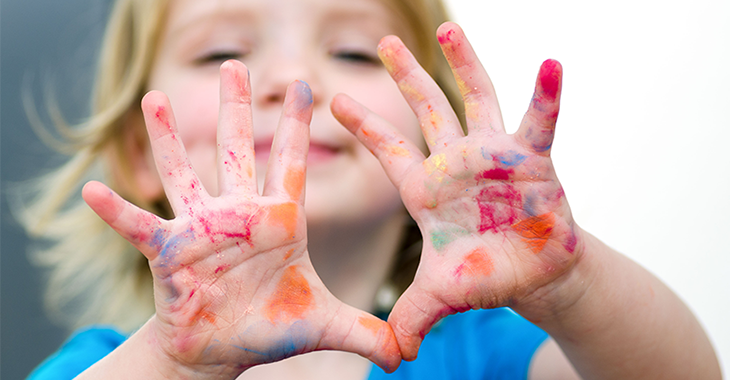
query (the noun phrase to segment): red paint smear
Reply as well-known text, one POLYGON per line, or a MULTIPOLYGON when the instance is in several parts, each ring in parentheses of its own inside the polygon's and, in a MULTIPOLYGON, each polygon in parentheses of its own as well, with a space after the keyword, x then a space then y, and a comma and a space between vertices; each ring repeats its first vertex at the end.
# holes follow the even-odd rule
POLYGON ((457 267, 455 271, 455 276, 460 278, 465 269, 469 271, 472 276, 487 276, 491 274, 494 268, 494 264, 485 249, 480 247, 474 250, 468 255, 465 257, 464 262, 457 267))
POLYGON ((513 230, 523 237, 523 241, 527 244, 534 253, 539 253, 544 247, 554 228, 555 218, 553 213, 548 213, 537 216, 531 217, 513 225, 512 226, 513 230))
POLYGON ((215 228, 210 221, 204 217, 198 217, 199 222, 203 225, 205 232, 213 243, 218 241, 217 237, 222 236, 228 238, 237 238, 242 239, 251 245, 251 237, 250 222, 247 216, 238 214, 234 211, 222 211, 216 218, 219 226, 235 226, 240 225, 243 220, 244 222, 244 226, 242 231, 228 231, 215 228))
POLYGON ((553 101, 556 99, 560 84, 560 73, 561 75, 560 65, 557 61, 549 59, 542 63, 538 76, 543 96, 548 100, 553 101))
POLYGON ((480 193, 474 198, 478 205, 480 212, 480 223, 477 230, 482 234, 489 230, 497 232, 500 227, 514 224, 517 220, 517 208, 522 209, 522 199, 521 194, 511 185, 505 183, 500 185, 495 185, 482 189, 480 193))
POLYGON ((286 268, 277 286, 275 293, 266 306, 265 312, 268 319, 273 322, 276 321, 289 322, 294 319, 301 319, 307 311, 311 309, 314 305, 314 299, 308 282, 300 272, 297 266, 291 266, 286 268))
POLYGON ((230 268, 230 264, 225 264, 220 266, 219 266, 215 269, 214 273, 219 273, 220 271, 224 271, 230 268))
POLYGON ((503 180, 507 180, 511 177, 509 176, 515 172, 512 168, 507 170, 499 168, 489 170, 483 171, 475 176, 475 180, 479 181, 480 179, 503 180))

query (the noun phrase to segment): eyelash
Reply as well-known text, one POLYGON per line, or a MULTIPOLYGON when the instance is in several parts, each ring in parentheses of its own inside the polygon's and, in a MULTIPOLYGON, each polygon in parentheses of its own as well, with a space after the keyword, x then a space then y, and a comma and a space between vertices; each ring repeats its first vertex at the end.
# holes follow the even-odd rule
POLYGON ((378 66, 382 64, 378 57, 370 54, 357 51, 349 51, 345 50, 331 53, 332 57, 351 63, 361 65, 367 65, 378 66))
POLYGON ((195 59, 195 63, 199 65, 203 65, 211 63, 221 63, 227 60, 232 59, 236 59, 241 60, 246 54, 236 51, 214 51, 203 56, 199 58, 195 59))

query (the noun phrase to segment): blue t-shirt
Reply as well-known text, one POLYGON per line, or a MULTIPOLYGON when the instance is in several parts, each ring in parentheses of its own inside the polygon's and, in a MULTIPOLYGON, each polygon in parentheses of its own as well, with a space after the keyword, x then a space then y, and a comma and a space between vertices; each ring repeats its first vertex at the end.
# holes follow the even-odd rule
MULTIPOLYGON (((386 374, 376 366, 372 367, 368 380, 389 379, 393 380, 456 379, 462 380, 507 379, 526 379, 531 359, 536 350, 549 335, 508 308, 488 310, 472 311, 447 317, 435 326, 425 338, 419 350, 418 359, 412 362, 403 362, 394 374, 386 374)), ((71 379, 118 347, 127 337, 113 328, 100 326, 94 326, 75 332, 58 352, 49 357, 29 376, 28 380, 71 379)))

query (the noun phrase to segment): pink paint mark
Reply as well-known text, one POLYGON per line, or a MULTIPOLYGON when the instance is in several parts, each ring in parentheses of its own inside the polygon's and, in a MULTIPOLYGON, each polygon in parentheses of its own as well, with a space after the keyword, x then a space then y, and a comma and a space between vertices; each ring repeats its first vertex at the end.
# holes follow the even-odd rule
POLYGON ((577 245, 577 237, 572 227, 570 233, 570 234, 563 245, 563 247, 569 252, 573 254, 577 245))
POLYGON ((456 32, 452 29, 445 33, 438 36, 438 40, 440 44, 444 44, 446 43, 453 42, 453 36, 456 32))
POLYGON ((477 203, 480 211, 480 223, 478 227, 479 232, 483 234, 487 231, 497 232, 503 227, 513 225, 518 219, 518 209, 522 209, 522 196, 512 185, 506 184, 500 184, 484 188, 474 199, 477 203))
POLYGON ((237 214, 235 211, 222 211, 213 217, 216 221, 215 227, 209 219, 202 216, 198 217, 198 221, 202 224, 205 230, 205 234, 210 238, 211 242, 216 243, 220 242, 220 237, 238 239, 242 239, 252 246, 251 239, 251 233, 250 226, 251 222, 249 216, 237 214), (241 226, 241 230, 226 230, 221 228, 229 228, 232 226, 241 226))
POLYGON ((230 264, 225 264, 220 266, 219 266, 215 269, 214 273, 219 273, 219 272, 228 270, 230 268, 230 264))
POLYGON ((475 180, 479 181, 480 179, 503 180, 509 180, 510 175, 514 173, 514 169, 507 169, 507 170, 499 168, 483 171, 479 173, 475 176, 475 180))
POLYGON ((542 63, 538 76, 542 93, 546 100, 553 101, 555 100, 560 87, 561 67, 558 61, 549 59, 542 63))

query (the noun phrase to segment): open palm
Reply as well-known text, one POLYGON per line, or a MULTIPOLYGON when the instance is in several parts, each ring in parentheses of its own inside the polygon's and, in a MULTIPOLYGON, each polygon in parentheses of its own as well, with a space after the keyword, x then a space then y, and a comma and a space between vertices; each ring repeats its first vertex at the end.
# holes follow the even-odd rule
POLYGON ((579 256, 572 217, 549 156, 559 107, 561 68, 556 61, 546 61, 541 67, 532 101, 519 129, 513 136, 505 133, 492 84, 459 27, 448 22, 439 29, 438 38, 464 98, 468 135, 463 133, 459 121, 445 96, 397 37, 385 37, 378 48, 381 58, 418 117, 431 156, 425 157, 416 144, 407 140, 386 122, 345 96, 338 96, 332 104, 333 111, 340 121, 378 157, 390 178, 399 189, 405 206, 418 224, 425 240, 421 260, 413 283, 396 303, 389 319, 398 340, 404 360, 414 359, 424 336, 437 321, 447 315, 468 310, 516 305, 528 299, 531 294, 565 274, 579 256))
POLYGON ((252 366, 315 350, 336 349, 359 353, 389 371, 395 370, 400 360, 400 354, 392 331, 388 324, 366 313, 343 304, 328 291, 316 274, 308 257, 303 199, 309 124, 312 112, 311 90, 302 82, 295 82, 288 88, 281 120, 274 141, 262 196, 257 193, 250 106, 251 98, 246 69, 240 62, 228 61, 221 66, 221 103, 218 136, 218 171, 220 195, 215 198, 206 192, 192 168, 179 137, 168 98, 160 92, 151 92, 143 98, 142 106, 156 164, 175 216, 174 220, 164 220, 127 202, 98 182, 88 183, 83 192, 85 200, 107 223, 140 250, 149 260, 154 280, 156 314, 153 319, 159 346, 175 363, 197 369, 206 368, 235 375, 252 366))

